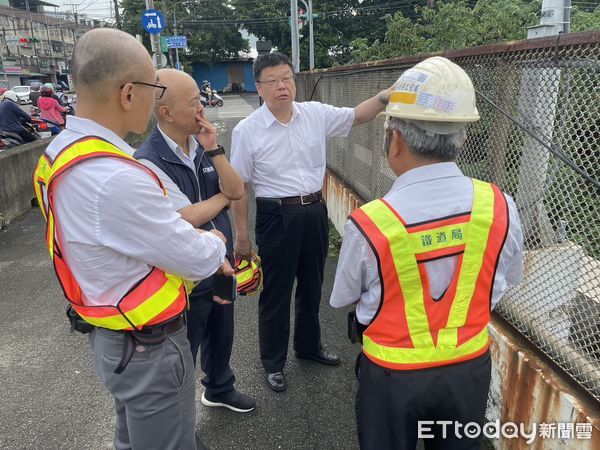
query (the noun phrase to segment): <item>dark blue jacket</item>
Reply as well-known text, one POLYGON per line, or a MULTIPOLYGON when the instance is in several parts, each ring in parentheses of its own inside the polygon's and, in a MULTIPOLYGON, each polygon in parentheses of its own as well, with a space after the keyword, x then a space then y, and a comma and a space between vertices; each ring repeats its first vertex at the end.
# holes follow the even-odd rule
MULTIPOLYGON (((196 174, 174 154, 158 129, 155 129, 140 149, 135 152, 134 157, 138 159, 145 159, 150 161, 162 170, 178 187, 182 193, 186 195, 192 204, 208 199, 220 192, 219 178, 210 157, 205 154, 202 145, 198 148, 194 162, 196 167, 196 174)), ((227 239, 227 253, 230 258, 233 254, 233 245, 232 228, 226 210, 222 210, 216 217, 201 227, 202 229, 209 230, 216 228, 224 234, 227 239)), ((192 297, 196 294, 204 294, 212 289, 212 276, 199 284, 192 293, 192 297)))
POLYGON ((21 120, 29 122, 31 121, 30 116, 26 113, 14 102, 8 99, 4 99, 0 104, 0 131, 16 132, 17 133, 24 130, 21 124, 21 120))

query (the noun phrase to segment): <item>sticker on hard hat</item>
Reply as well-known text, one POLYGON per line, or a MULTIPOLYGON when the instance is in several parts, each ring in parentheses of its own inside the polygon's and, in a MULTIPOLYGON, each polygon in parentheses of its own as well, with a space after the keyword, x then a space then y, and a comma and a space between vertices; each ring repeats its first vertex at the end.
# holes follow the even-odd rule
POLYGON ((410 81, 420 83, 425 83, 429 77, 429 75, 420 71, 412 69, 409 69, 402 74, 397 82, 404 81, 410 81))
POLYGON ((452 112, 455 107, 455 102, 447 97, 433 95, 425 92, 422 92, 417 95, 416 104, 424 107, 433 109, 436 111, 452 112))
POLYGON ((412 92, 416 93, 420 91, 421 87, 421 85, 413 82, 398 82, 396 85, 394 90, 397 92, 399 91, 402 92, 412 92))
POLYGON ((392 103, 415 104, 417 98, 417 94, 413 92, 400 92, 396 91, 391 94, 389 102, 392 103))

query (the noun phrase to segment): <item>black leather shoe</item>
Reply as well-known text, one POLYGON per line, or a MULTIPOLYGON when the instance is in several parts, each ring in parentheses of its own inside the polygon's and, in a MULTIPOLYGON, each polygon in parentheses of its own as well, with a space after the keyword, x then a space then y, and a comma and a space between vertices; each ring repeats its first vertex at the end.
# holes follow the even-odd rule
POLYGON ((340 364, 340 358, 332 352, 326 350, 323 348, 316 353, 300 353, 296 352, 296 358, 301 359, 310 359, 322 364, 333 366, 340 364))
POLYGON ((277 392, 281 392, 286 390, 287 384, 283 372, 279 371, 280 372, 268 373, 266 374, 266 378, 267 384, 271 389, 277 392))

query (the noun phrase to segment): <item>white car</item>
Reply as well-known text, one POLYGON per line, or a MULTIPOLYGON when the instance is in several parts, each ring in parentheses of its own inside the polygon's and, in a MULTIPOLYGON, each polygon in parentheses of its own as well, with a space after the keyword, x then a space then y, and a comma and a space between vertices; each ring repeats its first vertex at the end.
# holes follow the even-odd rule
POLYGON ((19 100, 19 104, 24 104, 31 103, 31 101, 29 95, 31 91, 31 90, 30 86, 16 86, 10 89, 12 90, 16 93, 19 100))

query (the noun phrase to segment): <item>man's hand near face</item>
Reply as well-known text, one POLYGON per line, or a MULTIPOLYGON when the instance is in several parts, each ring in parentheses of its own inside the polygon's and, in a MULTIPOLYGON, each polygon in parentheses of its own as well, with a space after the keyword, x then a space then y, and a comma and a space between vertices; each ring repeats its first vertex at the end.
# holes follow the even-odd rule
POLYGON ((204 108, 201 108, 196 115, 196 119, 198 124, 201 130, 196 134, 196 138, 201 145, 207 150, 213 150, 217 148, 217 129, 214 125, 210 123, 206 117, 204 108))

